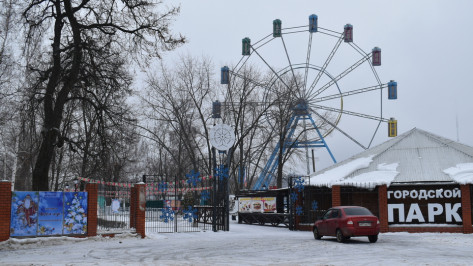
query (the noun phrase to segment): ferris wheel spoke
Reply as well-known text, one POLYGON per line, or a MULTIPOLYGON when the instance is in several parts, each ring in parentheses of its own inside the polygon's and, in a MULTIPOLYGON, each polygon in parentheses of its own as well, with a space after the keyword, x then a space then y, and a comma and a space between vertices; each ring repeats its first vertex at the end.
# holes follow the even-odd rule
POLYGON ((245 76, 236 72, 230 71, 229 71, 231 74, 237 77, 238 77, 243 80, 247 80, 252 83, 265 89, 269 89, 269 86, 266 84, 264 84, 252 79, 245 76))
POLYGON ((350 111, 343 109, 344 110, 340 109, 326 106, 316 105, 311 105, 310 107, 313 109, 320 109, 329 111, 334 112, 350 115, 359 117, 364 118, 370 119, 383 122, 389 122, 389 120, 382 117, 374 116, 356 112, 350 111))
POLYGON ((325 73, 325 71, 327 67, 331 61, 339 47, 343 39, 343 33, 339 38, 337 42, 330 53, 321 69, 318 73, 316 77, 312 83, 308 91, 308 95, 310 95, 317 84, 323 73, 325 73))
POLYGON ((264 59, 257 51, 257 50, 253 48, 254 47, 250 45, 250 46, 253 50, 258 56, 267 66, 286 87, 289 91, 290 89, 290 88, 284 81, 280 76, 264 59))
POLYGON ((284 48, 289 65, 291 70, 296 87, 297 88, 299 88, 299 85, 298 87, 297 81, 292 64, 287 50, 283 36, 281 36, 281 38, 284 48))
MULTIPOLYGON (((309 67, 311 53, 312 41, 312 32, 310 32, 309 37, 307 52, 305 68, 304 81, 303 86, 304 84, 304 91, 306 91, 307 82, 309 67)), ((303 95, 306 96, 308 95, 303 95)))
POLYGON ((363 63, 371 58, 371 54, 368 54, 351 66, 344 71, 342 73, 335 77, 329 82, 322 87, 313 94, 312 98, 313 98, 325 91, 327 89, 341 79, 358 67, 363 63))
MULTIPOLYGON (((352 42, 349 43, 349 44, 352 48, 363 56, 365 56, 369 54, 367 53, 359 47, 359 46, 352 42)), ((380 78, 379 77, 373 65, 371 63, 370 66, 379 84, 381 84, 380 78)))
POLYGON ((374 139, 374 137, 375 137, 380 126, 382 121, 379 121, 378 125, 377 125, 376 129, 373 134, 368 146, 369 149, 374 139))
POLYGON ((320 32, 327 31, 325 32, 337 34, 339 35, 343 33, 335 31, 328 29, 324 28, 319 26, 318 29, 322 31, 318 31, 320 32))
POLYGON ((357 94, 372 91, 377 90, 381 90, 388 87, 388 86, 387 82, 386 84, 378 85, 373 86, 355 90, 349 91, 339 94, 335 94, 323 97, 320 97, 312 100, 313 103, 321 102, 345 97, 346 96, 356 95, 357 94))
POLYGON ((361 147, 366 150, 367 148, 355 139, 352 137, 347 133, 341 129, 336 125, 318 113, 314 111, 314 112, 319 118, 323 120, 334 128, 340 132, 355 143, 359 145, 361 147))

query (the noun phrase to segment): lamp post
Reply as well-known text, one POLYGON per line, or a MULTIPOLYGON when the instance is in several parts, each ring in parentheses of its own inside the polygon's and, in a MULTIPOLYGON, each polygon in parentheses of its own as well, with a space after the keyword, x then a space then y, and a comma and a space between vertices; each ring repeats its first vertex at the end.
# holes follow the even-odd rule
POLYGON ((74 184, 74 192, 77 192, 78 184, 78 179, 76 178, 73 180, 74 184))

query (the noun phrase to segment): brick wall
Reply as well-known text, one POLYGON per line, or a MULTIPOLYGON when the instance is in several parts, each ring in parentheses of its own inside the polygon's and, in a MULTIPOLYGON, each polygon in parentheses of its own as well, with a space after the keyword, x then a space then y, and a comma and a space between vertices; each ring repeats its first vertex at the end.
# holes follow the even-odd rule
POLYGON ((11 207, 11 182, 7 181, 0 181, 0 241, 4 241, 9 239, 10 235, 11 207))
POLYGON ((380 232, 384 233, 389 231, 388 220, 387 199, 387 185, 383 185, 378 187, 379 214, 380 226, 380 232))
POLYGON ((134 225, 137 234, 141 235, 142 239, 146 236, 145 232, 146 232, 145 224, 146 202, 146 186, 143 182, 143 184, 135 184, 134 189, 135 187, 134 206, 134 225))
POLYGON ((340 193, 341 189, 339 185, 335 185, 333 186, 332 187, 332 207, 340 206, 341 204, 341 195, 340 193))
POLYGON ((87 236, 96 236, 97 234, 97 227, 98 223, 97 218, 98 193, 98 184, 94 183, 89 183, 87 184, 86 185, 86 190, 88 193, 88 207, 87 228, 87 236))
POLYGON ((462 213, 463 229, 463 233, 468 234, 469 234, 473 233, 472 222, 472 215, 470 189, 470 185, 461 185, 462 205, 462 213))

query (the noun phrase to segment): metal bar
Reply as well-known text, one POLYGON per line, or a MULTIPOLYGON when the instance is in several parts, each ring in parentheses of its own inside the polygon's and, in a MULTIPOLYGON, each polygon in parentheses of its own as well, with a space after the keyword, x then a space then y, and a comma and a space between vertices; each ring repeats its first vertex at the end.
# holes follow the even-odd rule
POLYGON ((351 66, 344 71, 340 74, 332 79, 332 80, 315 92, 311 99, 314 98, 321 93, 334 84, 339 80, 351 72, 359 66, 364 62, 368 60, 371 56, 371 54, 369 54, 361 59, 351 66))
POLYGON ((290 88, 282 79, 278 74, 264 59, 253 47, 254 46, 249 46, 254 49, 252 50, 260 57, 260 58, 271 70, 286 87, 290 90, 290 88))
POLYGON ((330 121, 326 119, 321 115, 316 112, 314 112, 318 117, 322 119, 336 129, 347 137, 354 142, 364 149, 366 150, 367 148, 355 139, 352 137, 347 133, 342 130, 330 121))
POLYGON ((306 91, 307 86, 307 82, 309 66, 311 53, 312 41, 312 32, 310 32, 309 37, 308 47, 307 51, 305 72, 304 81, 304 91, 306 91))
POLYGON ((354 95, 370 91, 383 89, 388 87, 387 84, 383 84, 381 85, 377 85, 360 89, 344 92, 345 93, 331 95, 317 98, 313 100, 312 99, 312 103, 320 102, 334 99, 341 98, 348 96, 354 95))
POLYGON ((289 64, 291 71, 293 75, 294 81, 296 85, 297 89, 298 88, 300 87, 298 86, 296 78, 289 55, 285 44, 283 36, 281 36, 281 39, 283 44, 287 59, 288 59, 289 64))
POLYGON ((324 64, 321 69, 318 73, 315 79, 312 83, 308 90, 307 95, 310 95, 313 89, 314 89, 323 73, 324 73, 327 67, 331 61, 339 47, 343 39, 341 34, 341 37, 340 35, 339 39, 333 48, 331 52, 324 63, 324 64))
POLYGON ((381 117, 373 116, 355 112, 343 110, 335 108, 324 106, 317 105, 313 105, 314 109, 315 108, 341 113, 340 112, 344 114, 356 116, 364 118, 366 118, 378 121, 387 122, 390 120, 381 117))
POLYGON ((332 159, 335 164, 336 162, 336 160, 327 144, 326 144, 325 140, 323 136, 320 132, 318 128, 315 123, 315 122, 310 114, 308 114, 308 116, 313 126, 316 130, 318 135, 319 135, 320 139, 324 144, 324 145, 332 159))

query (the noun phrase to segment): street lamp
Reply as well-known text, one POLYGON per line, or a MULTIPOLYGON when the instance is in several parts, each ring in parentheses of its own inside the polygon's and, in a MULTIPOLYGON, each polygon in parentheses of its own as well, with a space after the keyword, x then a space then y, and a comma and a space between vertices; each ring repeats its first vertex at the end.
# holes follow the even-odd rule
POLYGON ((75 189, 74 187, 75 190, 73 191, 77 192, 78 184, 78 180, 76 177, 73 181, 74 183, 75 189))

